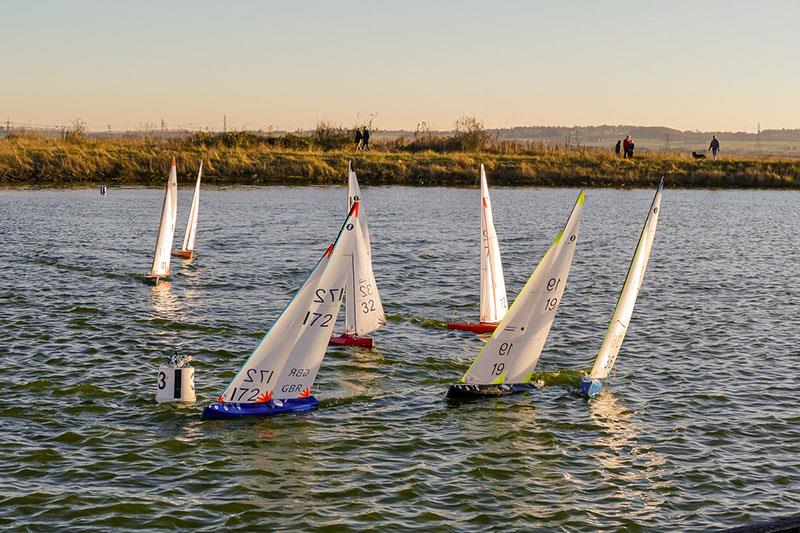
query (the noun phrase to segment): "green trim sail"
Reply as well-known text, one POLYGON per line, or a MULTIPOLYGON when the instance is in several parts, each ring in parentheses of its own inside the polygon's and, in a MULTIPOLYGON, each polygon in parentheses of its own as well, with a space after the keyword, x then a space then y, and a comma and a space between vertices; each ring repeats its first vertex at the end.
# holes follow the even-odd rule
POLYGON ((563 229, 559 233, 508 311, 461 381, 470 384, 480 384, 523 383, 529 376, 539 359, 563 295, 576 247, 585 194, 582 190, 563 229))

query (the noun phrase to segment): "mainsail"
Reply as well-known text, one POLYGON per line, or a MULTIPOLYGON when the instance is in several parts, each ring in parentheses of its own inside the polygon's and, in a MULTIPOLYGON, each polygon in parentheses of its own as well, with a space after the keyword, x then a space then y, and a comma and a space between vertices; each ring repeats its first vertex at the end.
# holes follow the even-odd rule
POLYGON ((349 210, 356 201, 360 203, 358 220, 359 224, 354 236, 353 252, 350 258, 350 274, 347 284, 345 300, 345 335, 364 336, 384 326, 386 322, 383 308, 372 268, 371 257, 371 245, 367 226, 366 215, 356 175, 349 164, 348 195, 349 210))
POLYGON ((199 208, 200 186, 203 165, 203 161, 201 160, 197 178, 191 206, 190 208, 186 231, 183 242, 182 249, 184 251, 193 251, 194 249, 197 226, 199 208))
POLYGON ((662 178, 652 202, 635 251, 627 273, 625 281, 609 326, 590 375, 592 379, 605 379, 613 367, 619 352, 630 322, 637 297, 643 282, 654 240, 661 203, 663 184, 662 178))
POLYGON ((357 179, 356 173, 352 170, 352 162, 348 162, 348 204, 347 208, 349 212, 354 202, 359 202, 362 204, 360 210, 359 220, 368 255, 371 256, 371 243, 367 223, 367 218, 364 209, 359 185, 357 179))
POLYGON ((168 185, 171 196, 171 204, 172 222, 173 228, 177 226, 177 179, 176 160, 173 156, 168 185))
POLYGON ((508 309, 506 291, 497 235, 494 228, 491 204, 488 189, 484 165, 480 165, 481 195, 481 258, 480 293, 480 322, 496 323, 502 320, 508 309))
POLYGON ((170 255, 175 228, 174 226, 175 220, 172 213, 173 197, 169 183, 165 188, 165 192, 160 223, 154 253, 154 257, 150 275, 151 278, 157 278, 169 275, 170 255))
POLYGON ((289 303, 218 401, 254 403, 309 396, 343 299, 359 224, 359 203, 355 201, 336 239, 327 249, 295 296, 289 303))
POLYGON ((574 255, 585 194, 582 190, 563 230, 557 236, 522 290, 478 356, 461 381, 468 384, 514 384, 527 382, 541 354, 563 294, 574 255))

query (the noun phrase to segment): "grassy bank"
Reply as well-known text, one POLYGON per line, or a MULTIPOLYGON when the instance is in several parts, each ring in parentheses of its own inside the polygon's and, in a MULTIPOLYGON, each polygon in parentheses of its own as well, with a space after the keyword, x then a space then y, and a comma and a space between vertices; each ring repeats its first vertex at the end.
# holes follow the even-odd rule
POLYGON ((492 185, 535 186, 601 186, 624 187, 652 186, 663 174, 671 187, 766 188, 800 188, 800 159, 728 157, 719 160, 694 160, 687 156, 653 152, 643 153, 632 160, 619 159, 610 153, 591 151, 563 151, 551 147, 527 145, 524 149, 507 145, 491 146, 483 151, 438 151, 394 144, 377 145, 373 151, 366 153, 340 148, 327 148, 312 139, 289 135, 280 137, 218 137, 202 135, 184 139, 167 140, 123 139, 102 140, 85 138, 57 140, 28 136, 18 136, 0 140, 0 186, 69 186, 104 182, 112 185, 161 185, 166 178, 171 157, 177 157, 180 181, 192 181, 200 159, 204 159, 204 182, 218 184, 318 184, 341 183, 345 180, 347 160, 352 159, 362 184, 435 185, 475 186, 478 164, 485 163, 492 185))

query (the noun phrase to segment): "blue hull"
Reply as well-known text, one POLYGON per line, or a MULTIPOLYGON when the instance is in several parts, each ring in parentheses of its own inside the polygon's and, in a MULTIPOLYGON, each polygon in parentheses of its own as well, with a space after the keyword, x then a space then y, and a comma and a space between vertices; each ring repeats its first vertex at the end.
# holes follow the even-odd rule
POLYGON ((301 413, 318 409, 319 403, 315 397, 310 396, 306 398, 296 398, 284 400, 276 400, 263 403, 242 403, 214 402, 205 407, 202 414, 202 419, 206 420, 215 419, 233 419, 247 417, 261 417, 287 413, 301 413))
POLYGON ((491 397, 499 397, 526 392, 530 392, 535 390, 534 386, 528 383, 522 384, 477 385, 472 384, 458 383, 450 386, 445 397, 452 400, 467 400, 491 397))
POLYGON ((584 376, 581 381, 580 386, 581 393, 584 397, 588 398, 595 395, 599 394, 602 390, 603 386, 601 380, 593 380, 588 376, 584 376))

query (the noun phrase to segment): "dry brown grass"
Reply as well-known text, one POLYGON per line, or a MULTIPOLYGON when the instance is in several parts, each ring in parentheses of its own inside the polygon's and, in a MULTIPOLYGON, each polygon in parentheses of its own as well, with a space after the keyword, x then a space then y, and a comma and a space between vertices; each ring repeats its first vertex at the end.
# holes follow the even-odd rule
POLYGON ((0 140, 0 182, 7 185, 64 186, 104 182, 114 184, 159 185, 165 180, 172 155, 178 159, 179 179, 192 180, 201 158, 205 160, 204 176, 207 183, 270 184, 311 184, 342 183, 346 177, 347 160, 352 160, 363 184, 436 185, 475 186, 479 164, 484 163, 494 185, 541 186, 604 186, 621 187, 652 186, 664 175, 671 187, 753 187, 796 188, 800 186, 800 160, 784 158, 732 156, 717 160, 696 160, 672 153, 646 152, 631 160, 619 159, 610 153, 590 150, 566 151, 538 144, 492 145, 482 152, 413 150, 399 149, 396 143, 376 144, 372 152, 357 152, 345 149, 325 149, 302 137, 290 136, 261 138, 246 134, 220 139, 208 136, 177 140, 131 139, 100 140, 96 139, 51 140, 33 136, 17 136, 0 140))

